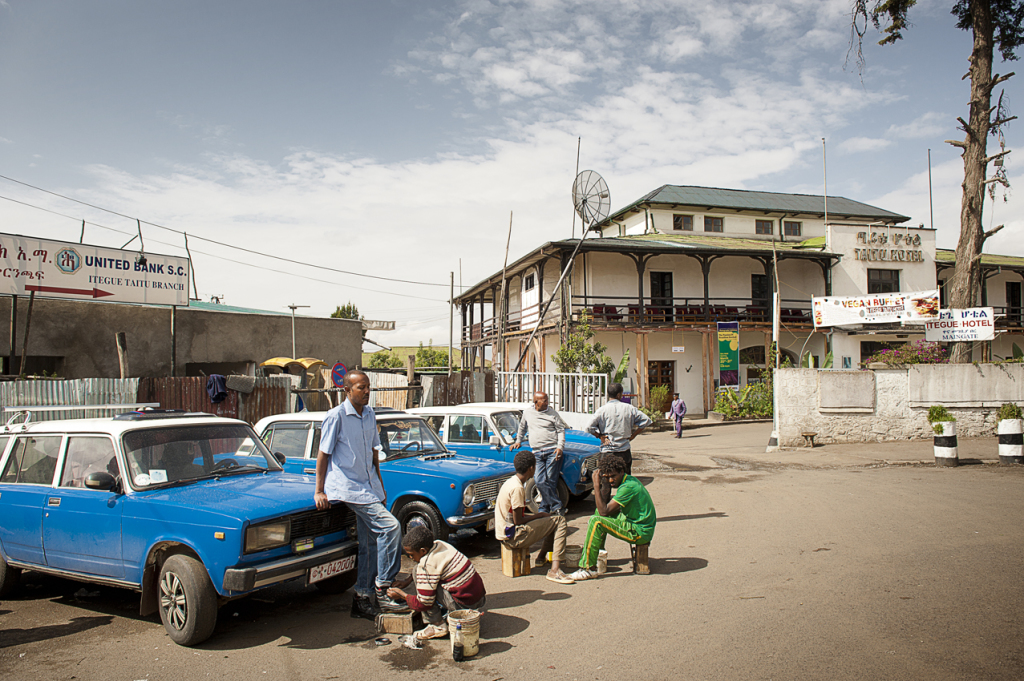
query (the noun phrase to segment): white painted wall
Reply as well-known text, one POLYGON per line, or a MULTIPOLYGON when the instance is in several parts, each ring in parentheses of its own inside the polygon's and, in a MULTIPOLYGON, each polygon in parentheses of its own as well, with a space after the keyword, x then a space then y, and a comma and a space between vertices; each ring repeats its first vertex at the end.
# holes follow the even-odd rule
POLYGON ((900 288, 903 292, 930 290, 937 287, 935 263, 935 230, 918 227, 890 227, 829 224, 825 250, 842 255, 842 260, 832 268, 832 294, 838 296, 861 296, 867 293, 867 269, 900 270, 900 288), (905 246, 908 238, 920 238, 920 246, 905 246), (910 258, 910 253, 919 254, 922 261, 898 260, 899 257, 910 258), (873 257, 885 259, 864 259, 873 257), (864 250, 871 252, 866 256, 864 250))

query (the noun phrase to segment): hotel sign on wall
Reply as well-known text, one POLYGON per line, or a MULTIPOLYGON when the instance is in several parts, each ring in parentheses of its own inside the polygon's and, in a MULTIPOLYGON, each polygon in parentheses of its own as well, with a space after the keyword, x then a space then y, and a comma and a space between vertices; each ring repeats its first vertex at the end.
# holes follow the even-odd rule
POLYGON ((926 322, 925 327, 925 336, 927 341, 940 342, 987 341, 994 340, 994 309, 990 307, 977 308, 940 310, 938 319, 926 322))
POLYGON ((903 233, 890 231, 862 232, 857 233, 856 241, 860 246, 854 248, 855 259, 863 261, 908 262, 924 262, 924 253, 920 248, 922 241, 920 234, 903 233))
POLYGON ((812 298, 814 324, 815 328, 832 326, 910 322, 922 322, 937 319, 939 310, 939 294, 937 290, 902 293, 892 293, 855 297, 841 297, 833 296, 812 298))

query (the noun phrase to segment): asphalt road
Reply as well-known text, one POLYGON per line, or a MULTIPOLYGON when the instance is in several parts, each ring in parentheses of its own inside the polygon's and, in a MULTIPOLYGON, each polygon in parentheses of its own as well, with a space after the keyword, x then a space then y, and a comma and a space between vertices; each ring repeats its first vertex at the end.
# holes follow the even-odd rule
MULTIPOLYGON (((677 441, 667 432, 641 436, 634 443, 637 475, 651 490, 660 518, 651 552, 652 576, 631 575, 626 545, 610 540, 610 574, 595 581, 565 586, 546 581, 541 570, 515 580, 503 577, 496 542, 484 536, 459 537, 458 543, 482 572, 489 593, 479 656, 459 664, 451 659, 447 641, 430 641, 422 651, 375 644, 372 624, 348 617, 350 595, 324 596, 312 588, 289 584, 222 607, 215 636, 196 649, 172 645, 157 619, 137 617, 137 595, 28 573, 19 596, 0 604, 0 675, 5 679, 412 679, 925 679, 1024 679, 1024 493, 1024 468, 996 464, 994 441, 965 444, 978 450, 956 469, 933 467, 928 442, 817 448, 764 454, 770 423, 694 428, 677 441)), ((579 543, 593 504, 590 500, 571 506, 572 543, 579 543)))

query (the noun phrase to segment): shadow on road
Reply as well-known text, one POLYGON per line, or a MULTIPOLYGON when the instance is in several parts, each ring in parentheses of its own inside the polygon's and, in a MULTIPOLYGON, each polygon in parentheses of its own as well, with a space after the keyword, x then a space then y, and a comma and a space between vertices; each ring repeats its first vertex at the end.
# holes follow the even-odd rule
POLYGON ((44 626, 27 629, 5 629, 0 632, 0 648, 38 642, 66 636, 109 624, 113 621, 113 616, 76 617, 66 624, 44 626))
POLYGON ((546 592, 538 590, 520 590, 487 595, 487 603, 486 608, 488 612, 495 610, 518 607, 541 600, 548 601, 557 601, 572 598, 568 593, 558 592, 546 592))
POLYGON ((681 515, 662 517, 657 517, 657 523, 660 523, 683 520, 691 520, 709 518, 725 518, 729 516, 723 512, 713 512, 709 513, 688 515, 681 515))
MULTIPOLYGON (((708 563, 706 559, 691 557, 673 557, 661 558, 649 556, 649 566, 652 574, 680 574, 686 572, 698 570, 707 567, 708 563)), ((608 561, 609 571, 602 578, 624 576, 633 576, 631 559, 617 559, 608 561)))

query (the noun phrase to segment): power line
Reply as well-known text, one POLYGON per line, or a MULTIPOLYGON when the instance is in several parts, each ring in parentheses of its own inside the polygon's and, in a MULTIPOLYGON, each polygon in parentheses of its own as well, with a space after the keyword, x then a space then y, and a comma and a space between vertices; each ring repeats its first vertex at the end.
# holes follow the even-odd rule
MULTIPOLYGON (((416 281, 384 277, 377 275, 348 271, 291 259, 254 250, 199 236, 192 234, 192 238, 248 253, 295 264, 352 276, 357 276, 392 282, 431 286, 448 287, 449 284, 416 281)), ((98 210, 121 217, 145 223, 150 226, 166 230, 178 234, 185 234, 183 230, 178 230, 115 211, 46 189, 0 174, 0 178, 17 184, 98 210)))

